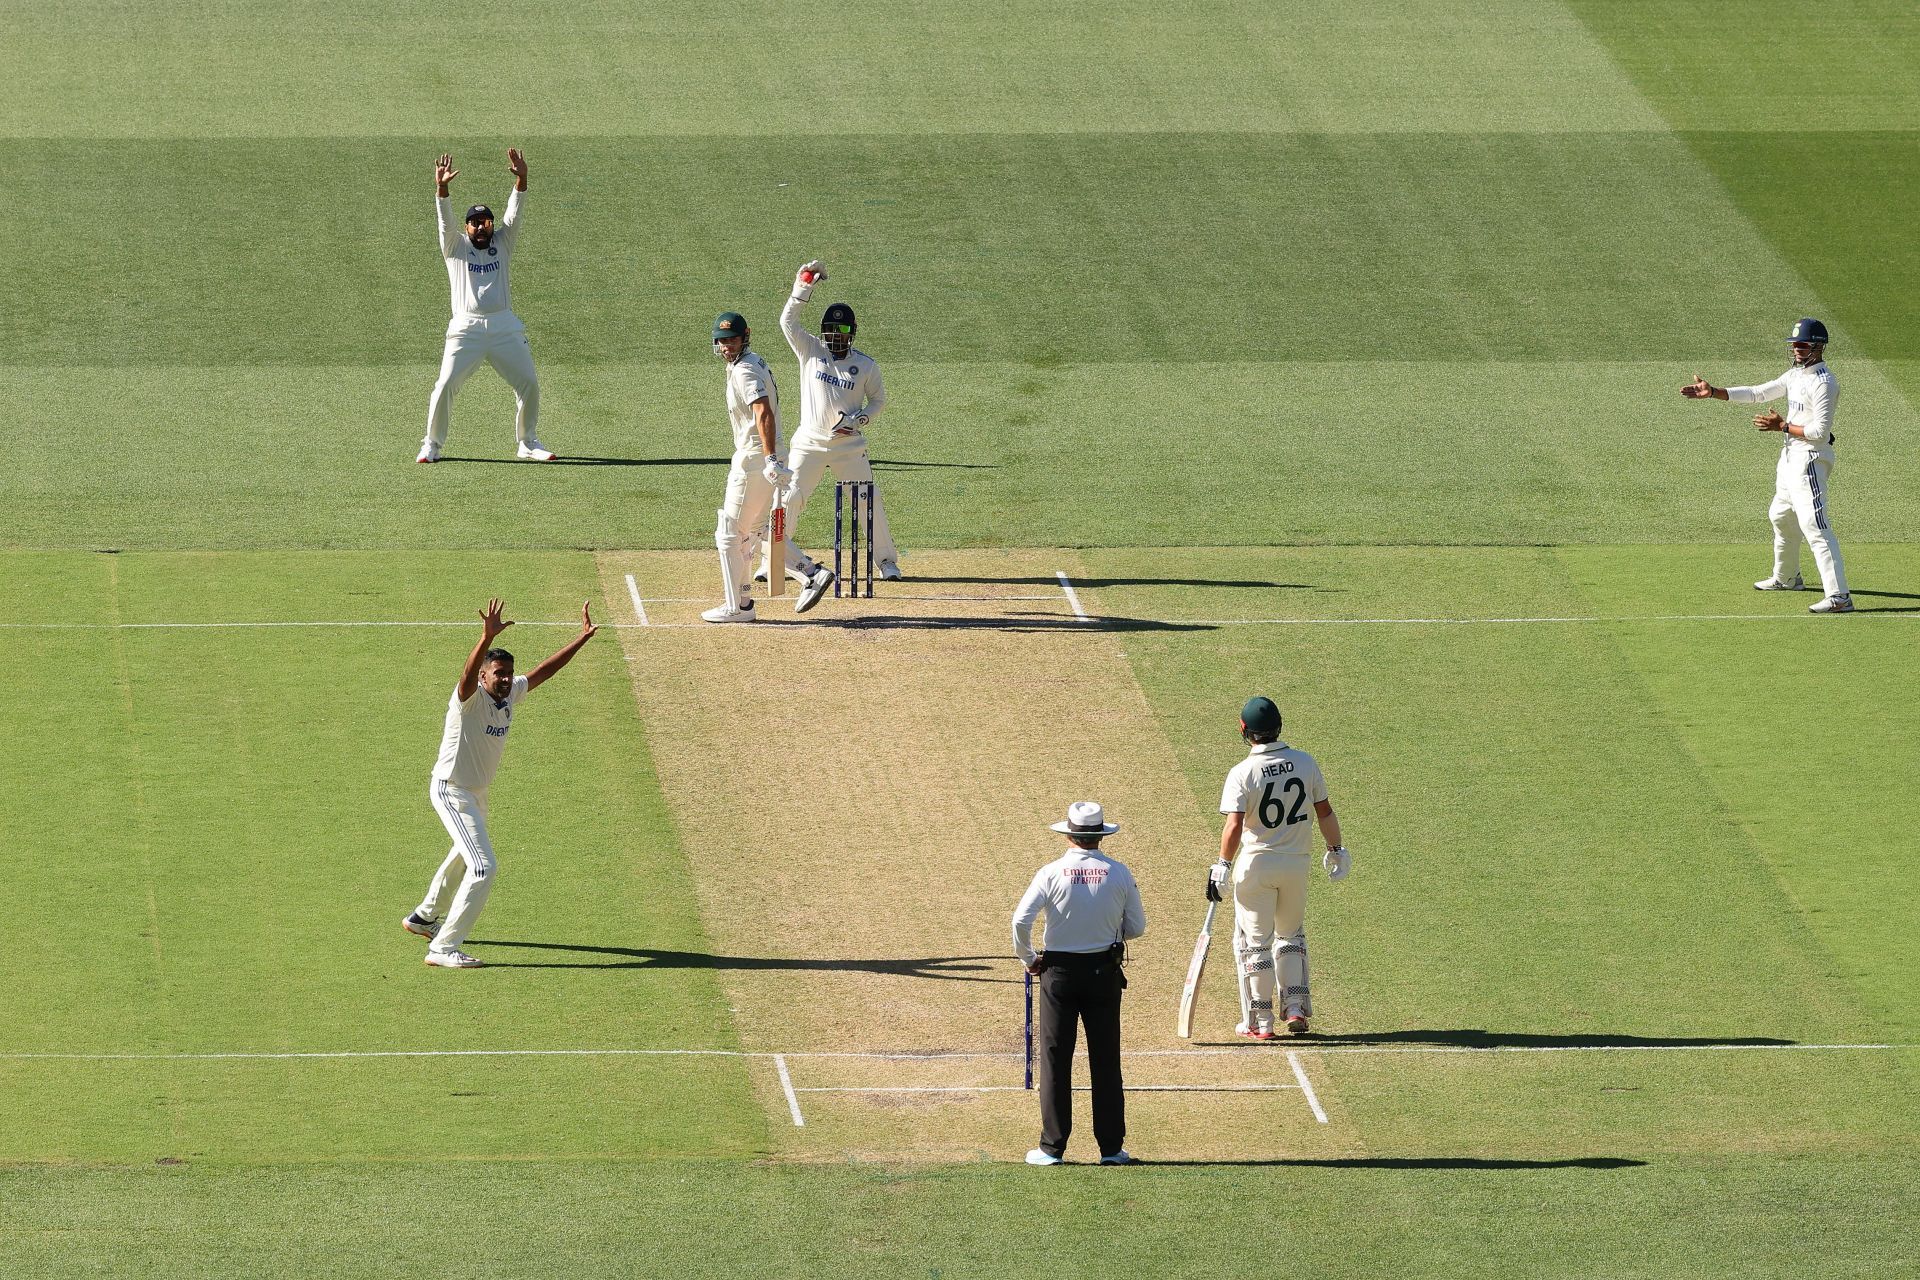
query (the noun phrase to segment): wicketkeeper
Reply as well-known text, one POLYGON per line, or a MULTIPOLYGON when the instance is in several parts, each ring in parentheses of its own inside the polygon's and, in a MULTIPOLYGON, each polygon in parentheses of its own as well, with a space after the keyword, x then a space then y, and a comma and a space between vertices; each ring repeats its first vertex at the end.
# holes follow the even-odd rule
POLYGON ((1217 863, 1210 869, 1205 893, 1210 901, 1223 901, 1230 878, 1235 912, 1235 947, 1242 1014, 1236 1033, 1251 1040, 1273 1040, 1277 970, 1286 1027, 1292 1034, 1306 1034, 1312 1009, 1304 921, 1310 852, 1309 812, 1316 821, 1328 848, 1322 860, 1331 880, 1342 880, 1351 870, 1351 856, 1342 844, 1340 824, 1330 803, 1320 768, 1312 757, 1280 740, 1282 717, 1275 703, 1264 697, 1253 697, 1242 706, 1241 729, 1251 753, 1226 776, 1219 810, 1227 817, 1217 863))
MULTIPOLYGON (((780 317, 781 328, 801 365, 801 423, 794 437, 787 463, 795 475, 788 500, 788 539, 778 553, 784 555, 788 578, 804 584, 816 568, 793 541, 803 511, 813 491, 829 469, 837 481, 874 481, 864 429, 884 410, 887 400, 880 372, 874 358, 851 345, 858 326, 851 306, 837 302, 825 308, 819 336, 809 333, 799 318, 802 308, 810 301, 814 287, 826 278, 823 264, 815 259, 801 266, 780 317)), ((902 576, 883 501, 875 484, 872 547, 881 578, 895 581, 902 576)), ((761 577, 766 575, 770 559, 761 566, 761 577)))

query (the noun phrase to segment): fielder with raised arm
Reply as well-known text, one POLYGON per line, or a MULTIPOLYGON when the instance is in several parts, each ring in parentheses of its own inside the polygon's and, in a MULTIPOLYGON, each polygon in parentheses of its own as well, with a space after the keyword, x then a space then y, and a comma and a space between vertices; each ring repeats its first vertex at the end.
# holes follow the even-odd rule
POLYGON ((1331 880, 1344 879, 1352 865, 1320 769, 1312 756, 1279 740, 1282 721, 1277 705, 1263 696, 1248 699, 1241 712, 1241 733, 1251 747, 1250 754, 1227 775, 1219 808, 1226 817, 1218 861, 1209 873, 1205 894, 1210 901, 1223 901, 1229 879, 1235 911, 1235 945, 1243 1018, 1235 1033, 1253 1040, 1274 1040, 1276 968, 1287 1030, 1305 1035, 1312 1010, 1304 922, 1311 839, 1308 820, 1310 810, 1328 847, 1323 861, 1331 880))
POLYGON ((1768 512, 1774 532, 1774 559, 1772 575, 1753 584, 1757 590, 1802 590, 1800 555, 1803 540, 1811 546, 1823 587, 1823 598, 1808 608, 1817 615, 1853 612, 1839 545, 1830 525, 1829 482, 1835 459, 1833 426, 1838 396, 1838 381, 1823 360, 1829 334, 1823 322, 1810 317, 1796 321, 1788 339, 1792 366, 1777 378, 1756 386, 1717 387, 1698 376, 1681 390, 1686 398, 1710 398, 1742 403, 1767 403, 1785 396, 1789 408, 1785 417, 1771 410, 1755 416, 1752 423, 1762 432, 1780 431, 1784 437, 1776 466, 1776 492, 1768 512))
MULTIPOLYGON (((702 613, 704 620, 715 623, 755 622, 757 616, 748 578, 749 568, 769 520, 794 476, 781 462, 779 450, 780 417, 777 384, 761 357, 749 349, 750 331, 745 318, 736 312, 723 312, 716 318, 712 332, 714 353, 725 361, 726 401, 734 444, 723 507, 717 511, 715 538, 723 575, 723 603, 702 613)), ((821 566, 807 578, 795 611, 811 610, 834 580, 832 571, 821 566)))
MULTIPOLYGON (((797 546, 792 538, 809 497, 829 469, 837 481, 873 481, 873 474, 864 430, 883 410, 887 401, 880 372, 873 358, 851 345, 857 329, 853 308, 842 302, 826 307, 819 337, 807 331, 800 319, 801 309, 810 301, 814 287, 826 278, 823 264, 816 259, 801 266, 780 317, 781 329, 801 364, 801 424, 794 438, 787 463, 795 475, 788 501, 788 536, 783 548, 788 577, 800 582, 809 581, 816 566, 797 546)), ((873 549, 882 578, 899 580, 898 552, 891 535, 883 501, 874 486, 873 549)), ((760 571, 765 576, 772 552, 760 571)))
POLYGON ((537 439, 539 388, 524 324, 511 309, 509 290, 510 263, 522 221, 528 169, 520 150, 508 149, 508 164, 515 183, 497 231, 490 207, 478 204, 467 210, 463 226, 455 222, 449 186, 458 173, 449 154, 440 155, 435 168, 437 218, 440 246, 451 286, 452 317, 446 333, 441 369, 430 398, 428 430, 415 461, 425 464, 437 462, 448 435, 453 397, 482 361, 490 365, 510 384, 516 398, 517 458, 547 463, 556 456, 537 439))
POLYGON ((513 655, 493 642, 512 623, 503 618, 504 602, 493 598, 482 612, 483 634, 468 658, 448 708, 439 756, 430 781, 430 802, 452 839, 452 848, 438 868, 420 905, 401 922, 407 931, 431 940, 424 962, 429 966, 456 969, 482 967, 482 961, 460 949, 486 902, 495 879, 496 861, 487 830, 487 791, 500 763, 517 704, 564 667, 597 631, 583 602, 579 634, 522 678, 515 675, 513 655), (457 861, 465 868, 445 918, 439 913, 457 861))

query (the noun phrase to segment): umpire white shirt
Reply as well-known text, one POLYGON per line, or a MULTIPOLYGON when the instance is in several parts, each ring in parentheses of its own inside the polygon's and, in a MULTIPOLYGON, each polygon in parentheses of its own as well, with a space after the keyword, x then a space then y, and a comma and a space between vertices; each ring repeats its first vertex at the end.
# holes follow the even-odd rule
POLYGON ((440 241, 450 280, 452 317, 446 334, 450 337, 478 330, 497 333, 524 328, 512 310, 509 289, 509 265, 519 229, 524 201, 524 194, 516 190, 510 194, 503 219, 498 222, 490 244, 484 249, 476 248, 456 218, 451 198, 436 198, 436 209, 440 241))
POLYGON ((1784 421, 1802 428, 1805 438, 1784 432, 1783 450, 1790 453, 1798 451, 1807 458, 1817 458, 1832 466, 1835 457, 1833 427, 1838 395, 1837 379, 1823 361, 1810 366, 1797 366, 1764 384, 1726 388, 1728 400, 1735 403, 1766 403, 1785 397, 1788 403, 1784 421))
POLYGON ((1129 868, 1099 851, 1073 847, 1037 872, 1012 917, 1012 930, 1016 953, 1029 967, 1038 956, 1031 944, 1032 927, 1043 910, 1047 913, 1045 941, 1048 952, 1096 953, 1120 943, 1143 935, 1147 926, 1140 892, 1129 868))
POLYGON ((506 700, 496 700, 481 686, 464 703, 460 701, 457 686, 450 700, 440 753, 431 777, 471 792, 484 794, 498 769, 513 716, 513 709, 528 693, 527 677, 515 676, 506 700))

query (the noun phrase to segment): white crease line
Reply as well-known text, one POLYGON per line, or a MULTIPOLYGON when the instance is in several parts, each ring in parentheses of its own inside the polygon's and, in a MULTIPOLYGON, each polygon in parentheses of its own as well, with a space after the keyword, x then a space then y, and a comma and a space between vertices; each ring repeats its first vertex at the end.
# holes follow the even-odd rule
POLYGON ((624 576, 629 594, 639 625, 643 627, 647 626, 649 621, 643 601, 634 576, 631 572, 624 576))
POLYGON ((790 1111, 793 1122, 796 1127, 804 1127, 805 1122, 784 1056, 780 1054, 774 1054, 773 1059, 790 1111))
MULTIPOLYGON (((916 595, 891 592, 884 599, 890 602, 900 601, 982 603, 1049 601, 1056 599, 1052 594, 1017 595, 948 595, 932 594, 916 595)), ((698 603, 711 603, 711 597, 644 597, 648 602, 677 604, 698 603)))
POLYGON ((1089 617, 1080 602, 1067 574, 1062 571, 1056 571, 1056 576, 1060 583, 1063 591, 1077 618, 1083 621, 1088 621, 1089 617))
POLYGON ((1330 1122, 1310 1082, 1296 1051, 1289 1050, 1287 1054, 1288 1061, 1303 1093, 1317 1121, 1324 1125, 1330 1122))
MULTIPOLYGON (((1208 626, 1285 626, 1432 625, 1436 626, 1554 624, 1605 624, 1739 621, 1817 621, 1821 616, 1804 613, 1791 614, 1629 615, 1599 616, 1468 617, 1445 618, 1436 617, 1175 619, 1149 620, 1164 625, 1208 626)), ((1849 616, 1901 620, 1920 620, 1920 612, 1870 611, 1849 616)))
MULTIPOLYGON (((684 1057, 845 1059, 879 1061, 1008 1060, 1024 1057, 1017 1051, 894 1052, 830 1051, 766 1051, 671 1048, 563 1048, 555 1049, 482 1049, 173 1053, 103 1053, 3 1052, 0 1061, 188 1061, 490 1057, 684 1057)), ((1779 1051, 1920 1051, 1920 1043, 1744 1044, 1692 1044, 1501 1046, 1302 1045, 1287 1052, 1327 1055, 1400 1054, 1496 1054, 1779 1051)), ((1123 1059, 1243 1056, 1253 1059, 1268 1051, 1263 1046, 1146 1050, 1123 1053, 1123 1059)))
MULTIPOLYGON (((802 1087, 797 1092, 848 1094, 903 1093, 926 1094, 957 1093, 1020 1093, 1031 1092, 1024 1086, 997 1085, 983 1086, 856 1086, 802 1087)), ((1176 1084, 1128 1085, 1124 1086, 1126 1093, 1155 1092, 1259 1092, 1293 1090, 1301 1086, 1282 1084, 1213 1085, 1176 1084)), ((1091 1085, 1072 1085, 1073 1092, 1091 1092, 1091 1085)))

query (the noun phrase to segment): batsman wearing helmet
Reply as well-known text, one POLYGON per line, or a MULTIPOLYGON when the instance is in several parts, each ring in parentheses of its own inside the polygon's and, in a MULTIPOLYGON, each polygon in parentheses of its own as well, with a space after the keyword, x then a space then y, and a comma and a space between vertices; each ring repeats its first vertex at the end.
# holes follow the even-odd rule
MULTIPOLYGON (((718 510, 715 537, 723 574, 722 604, 703 612, 704 620, 716 623, 753 622, 757 617, 748 579, 748 569, 771 515, 778 507, 794 476, 780 461, 778 388, 762 357, 748 349, 750 329, 740 313, 728 311, 716 317, 712 333, 714 353, 726 363, 726 406, 732 427, 734 445, 723 507, 718 510)), ((805 586, 796 606, 798 613, 811 609, 835 578, 824 566, 805 579, 805 586)))
POLYGON ((521 226, 528 181, 527 163, 519 149, 508 149, 508 167, 516 182, 497 230, 492 210, 483 204, 470 207, 461 225, 454 221, 449 185, 458 174, 448 153, 440 156, 435 164, 436 208, 440 247, 450 280, 452 317, 445 336, 442 365, 430 397, 428 430, 415 460, 423 464, 437 463, 448 435, 453 396, 482 362, 492 365, 510 385, 516 398, 517 458, 547 463, 556 457, 535 435, 541 399, 525 326, 511 308, 508 271, 521 226))
POLYGON ((1342 880, 1351 870, 1351 857, 1341 842, 1341 831, 1319 767, 1312 756, 1280 740, 1282 717, 1274 702, 1264 697, 1253 697, 1242 706, 1241 729, 1251 753, 1227 775, 1219 808, 1226 817, 1218 863, 1210 870, 1205 891, 1210 901, 1223 901, 1230 881, 1235 911, 1235 947, 1243 1018, 1235 1033, 1253 1040, 1274 1040, 1276 972, 1286 1028, 1292 1034, 1306 1034, 1311 1007, 1304 915, 1310 852, 1309 810, 1328 845, 1323 862, 1331 880, 1342 880))
POLYGON ((1771 576, 1754 583, 1756 590, 1802 590, 1800 556, 1802 541, 1811 546, 1823 588, 1823 598, 1809 607, 1816 615, 1853 612, 1839 545, 1830 525, 1829 482, 1835 459, 1833 426, 1838 396, 1838 381, 1823 359, 1829 335, 1826 326, 1815 318, 1802 318, 1793 325, 1788 341, 1792 366, 1777 378, 1756 386, 1717 387, 1698 376, 1681 390, 1684 397, 1711 398, 1740 403, 1765 403, 1786 397, 1788 410, 1785 417, 1771 410, 1756 415, 1752 423, 1762 432, 1779 431, 1784 438, 1776 467, 1776 491, 1768 513, 1774 532, 1774 560, 1771 576))
MULTIPOLYGON (((819 337, 807 331, 800 319, 801 309, 810 301, 814 286, 826 278, 823 263, 814 259, 798 269, 792 292, 780 315, 781 329, 801 364, 803 413, 788 459, 795 478, 789 499, 789 538, 783 546, 787 575, 796 581, 809 582, 815 568, 790 538, 810 495, 828 469, 838 481, 872 481, 873 475, 864 428, 884 410, 886 399, 880 372, 872 357, 851 345, 858 326, 851 306, 837 302, 825 308, 819 337)), ((883 579, 896 580, 901 576, 883 502, 875 486, 872 547, 883 579)))

